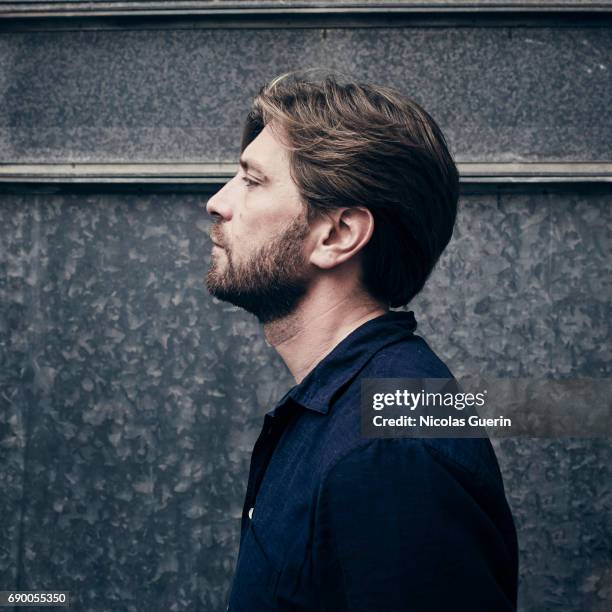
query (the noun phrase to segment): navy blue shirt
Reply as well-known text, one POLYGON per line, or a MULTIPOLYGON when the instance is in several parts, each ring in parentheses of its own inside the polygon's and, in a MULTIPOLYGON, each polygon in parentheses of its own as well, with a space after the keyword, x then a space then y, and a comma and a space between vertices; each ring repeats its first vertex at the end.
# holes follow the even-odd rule
POLYGON ((262 431, 254 446, 241 525, 240 547, 227 608, 232 612, 305 611, 353 612, 442 611, 499 612, 516 609, 518 560, 516 534, 494 451, 488 438, 363 438, 360 429, 360 382, 362 378, 452 378, 451 373, 423 339, 413 333, 417 325, 412 312, 390 312, 370 320, 349 334, 265 415, 262 431))

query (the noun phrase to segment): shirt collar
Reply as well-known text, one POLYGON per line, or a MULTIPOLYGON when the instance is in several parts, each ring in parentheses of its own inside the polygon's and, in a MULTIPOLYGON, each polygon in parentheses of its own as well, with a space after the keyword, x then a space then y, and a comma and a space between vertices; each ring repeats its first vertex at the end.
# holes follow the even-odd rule
POLYGON ((314 367, 302 381, 291 388, 268 414, 273 417, 287 404, 292 400, 305 408, 324 414, 328 412, 331 401, 337 391, 351 380, 365 365, 374 354, 384 347, 413 333, 417 326, 413 312, 389 311, 385 314, 369 320, 354 330, 314 367))

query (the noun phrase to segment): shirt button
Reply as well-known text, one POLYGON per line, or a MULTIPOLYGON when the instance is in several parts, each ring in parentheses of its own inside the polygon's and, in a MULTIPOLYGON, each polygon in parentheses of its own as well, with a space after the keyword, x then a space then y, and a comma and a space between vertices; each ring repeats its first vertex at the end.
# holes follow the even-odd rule
POLYGON ((249 509, 248 514, 249 519, 252 519, 254 509, 253 507, 249 509))

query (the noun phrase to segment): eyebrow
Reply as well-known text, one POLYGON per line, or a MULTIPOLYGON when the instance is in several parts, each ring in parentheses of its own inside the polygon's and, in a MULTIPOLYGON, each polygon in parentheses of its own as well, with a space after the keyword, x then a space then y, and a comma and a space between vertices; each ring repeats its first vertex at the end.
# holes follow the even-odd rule
POLYGON ((267 176, 262 166, 261 166, 256 162, 249 160, 245 159, 241 156, 239 160, 239 164, 245 171, 250 169, 261 174, 263 179, 267 179, 267 176))

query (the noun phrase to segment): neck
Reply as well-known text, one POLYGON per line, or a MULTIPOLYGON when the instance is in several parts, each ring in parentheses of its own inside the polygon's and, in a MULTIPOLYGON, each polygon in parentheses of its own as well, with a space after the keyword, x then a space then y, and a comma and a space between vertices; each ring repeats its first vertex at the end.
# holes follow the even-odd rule
POLYGON ((301 382, 306 376, 333 348, 353 331, 369 320, 389 312, 387 308, 360 292, 339 295, 331 291, 325 291, 317 295, 310 295, 303 300, 295 311, 286 317, 264 325, 264 332, 267 340, 281 356, 297 383, 301 382))

